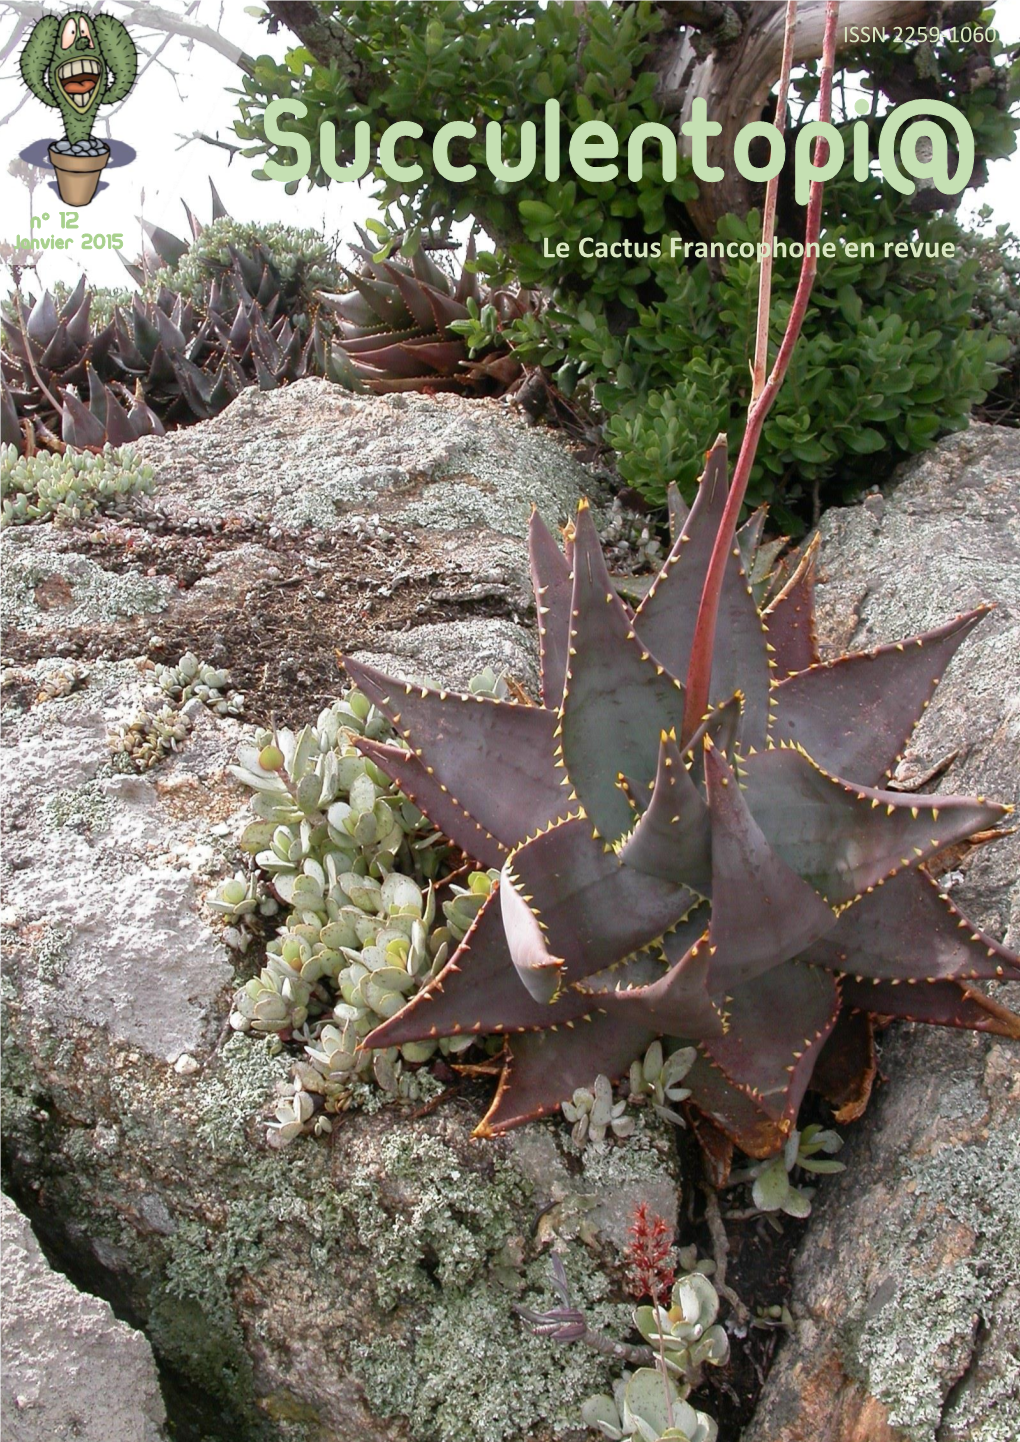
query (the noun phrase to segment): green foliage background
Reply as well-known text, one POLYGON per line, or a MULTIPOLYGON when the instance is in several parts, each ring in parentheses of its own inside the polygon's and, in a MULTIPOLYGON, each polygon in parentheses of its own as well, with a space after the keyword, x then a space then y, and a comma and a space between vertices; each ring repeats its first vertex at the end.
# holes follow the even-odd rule
MULTIPOLYGON (((673 232, 697 240, 685 208, 699 185, 683 160, 676 181, 665 183, 650 148, 642 181, 584 182, 568 171, 560 181, 546 182, 539 166, 523 183, 496 182, 484 165, 484 134, 451 150, 454 161, 478 166, 475 180, 454 184, 434 172, 428 143, 444 122, 497 120, 504 126, 504 157, 516 161, 522 122, 542 124, 544 101, 559 97, 565 135, 581 121, 603 119, 619 136, 621 152, 636 125, 661 118, 653 73, 642 68, 655 48, 662 15, 648 3, 585 8, 507 0, 477 6, 452 0, 392 4, 364 0, 321 7, 344 25, 350 44, 349 64, 319 65, 307 49, 295 47, 282 64, 263 56, 244 83, 237 128, 253 157, 269 152, 286 164, 293 154, 267 146, 263 128, 264 107, 277 96, 298 97, 309 107, 306 117, 286 124, 308 137, 313 153, 312 185, 330 183, 318 162, 318 126, 332 119, 341 143, 352 140, 356 121, 368 120, 374 141, 395 119, 416 119, 426 133, 413 149, 425 172, 419 182, 395 182, 377 174, 379 198, 393 227, 416 233, 473 218, 498 246, 479 257, 480 268, 501 279, 544 288, 552 298, 545 313, 516 322, 511 334, 524 359, 548 366, 565 394, 586 396, 601 412, 624 479, 657 505, 674 479, 689 497, 706 448, 720 428, 737 444, 746 403, 758 274, 755 262, 582 259, 575 252, 580 236, 639 242, 673 232), (566 260, 543 255, 542 238, 571 243, 566 260)), ((973 316, 982 282, 980 259, 847 261, 823 259, 800 346, 783 392, 767 423, 748 499, 772 501, 778 520, 796 531, 817 506, 840 501, 908 454, 965 425, 972 406, 991 389, 1011 344, 973 316)), ((1016 142, 1007 103, 1018 94, 1018 66, 995 44, 986 77, 973 89, 973 45, 924 46, 912 57, 915 67, 941 77, 940 94, 966 112, 980 158, 1008 155, 1016 142)), ((873 239, 880 258, 886 240, 952 241, 962 234, 951 217, 920 218, 878 178, 859 185, 846 173, 826 188, 825 238, 873 239)), ((865 88, 902 57, 904 47, 886 43, 844 57, 845 72, 865 71, 865 88)), ((772 326, 777 341, 796 279, 796 261, 777 262, 772 326)), ((760 221, 755 213, 722 222, 719 239, 755 239, 760 221)), ((810 104, 818 79, 810 66, 797 84, 800 102, 810 104)), ((875 129, 885 110, 873 89, 875 129)), ((468 337, 483 344, 484 325, 468 337)))

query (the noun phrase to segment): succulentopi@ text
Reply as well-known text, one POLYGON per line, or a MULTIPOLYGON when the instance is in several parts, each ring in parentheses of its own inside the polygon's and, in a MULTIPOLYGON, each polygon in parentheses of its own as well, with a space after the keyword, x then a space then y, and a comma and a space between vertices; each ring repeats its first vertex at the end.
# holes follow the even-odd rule
POLYGON ((530 537, 542 657, 542 704, 468 696, 405 685, 351 659, 346 666, 360 689, 393 723, 401 745, 361 736, 354 743, 466 853, 501 875, 470 932, 441 973, 365 1039, 369 1048, 496 1032, 505 1037, 503 1081, 478 1132, 489 1136, 556 1109, 601 1073, 618 1079, 658 1036, 695 1048, 683 1104, 722 1177, 734 1144, 755 1158, 782 1150, 812 1083, 847 1119, 863 1110, 874 1074, 872 1018, 893 1016, 1020 1037, 1020 1020, 973 983, 1020 975, 1017 958, 962 917, 923 867, 950 845, 994 832, 1010 809, 982 797, 905 794, 886 785, 943 671, 984 613, 980 608, 909 641, 821 662, 813 624, 814 551, 809 551, 779 594, 759 613, 736 544, 725 567, 712 652, 708 710, 685 718, 685 686, 699 608, 727 494, 725 442, 710 453, 695 503, 655 583, 634 610, 620 598, 606 569, 589 508, 582 503, 561 551, 535 512, 530 537))

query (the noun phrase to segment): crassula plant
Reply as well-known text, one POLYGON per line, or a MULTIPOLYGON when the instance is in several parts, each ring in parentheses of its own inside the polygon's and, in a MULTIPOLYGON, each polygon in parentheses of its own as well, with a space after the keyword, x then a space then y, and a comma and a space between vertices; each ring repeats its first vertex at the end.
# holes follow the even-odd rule
MULTIPOLYGON (((788 366, 813 281, 823 193, 815 181, 806 210, 806 260, 778 353, 768 372, 769 272, 764 262, 751 408, 731 484, 724 436, 709 452, 695 503, 654 584, 634 610, 619 596, 606 567, 590 508, 582 502, 560 549, 536 512, 529 537, 541 644, 541 702, 462 695, 404 685, 352 660, 347 668, 364 694, 390 719, 403 746, 360 738, 356 743, 450 839, 500 877, 464 940, 435 978, 365 1039, 367 1047, 389 1047, 446 1035, 505 1035, 503 1079, 478 1133, 489 1136, 551 1112, 600 1074, 615 1080, 661 1035, 697 1049, 683 1082, 700 1138, 722 1178, 734 1143, 757 1159, 782 1150, 812 1082, 848 1118, 864 1108, 874 1072, 872 1018, 899 1017, 1020 1037, 1020 1020, 973 984, 983 978, 1020 977, 1018 959, 961 916, 925 869, 946 847, 993 833, 1010 808, 981 797, 907 794, 890 788, 893 771, 955 650, 982 618, 981 608, 904 642, 823 662, 816 649, 813 610, 814 555, 810 550, 775 600, 759 612, 736 541, 737 525, 763 423, 788 366)), ((829 3, 818 108, 828 119, 837 6, 829 3)), ((793 38, 789 24, 776 125, 782 125, 793 38)), ((765 238, 771 240, 776 192, 772 184, 765 205, 765 238)))

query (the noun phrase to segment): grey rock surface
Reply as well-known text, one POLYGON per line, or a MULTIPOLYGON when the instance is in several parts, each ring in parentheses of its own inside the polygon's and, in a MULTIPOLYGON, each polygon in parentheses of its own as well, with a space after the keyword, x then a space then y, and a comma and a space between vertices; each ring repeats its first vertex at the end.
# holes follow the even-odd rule
POLYGON ((538 672, 534 636, 522 626, 502 619, 479 618, 471 621, 419 626, 405 632, 379 636, 376 643, 385 649, 354 652, 354 659, 419 685, 435 685, 440 679, 450 688, 465 688, 481 668, 478 657, 483 657, 496 673, 506 672, 524 685, 533 696, 538 693, 538 672))
POLYGON ((77 1289, 68 1279, 50 1269, 26 1218, 6 1195, 0 1196, 0 1238, 2 1242, 3 1368, 0 1383, 0 1416, 5 1442, 164 1442, 166 1415, 151 1348, 144 1335, 115 1318, 108 1304, 77 1289))
MULTIPOLYGON (((880 1071, 887 1076, 865 1118, 847 1131, 846 1173, 826 1183, 795 1263, 793 1307, 797 1327, 779 1352, 746 1442, 1015 1442, 1020 1411, 1020 1287, 1020 1057, 1016 1043, 969 1033, 897 1025, 883 1038, 880 1071)), ((1020 741, 1020 432, 976 425, 903 468, 896 486, 856 507, 829 512, 823 519, 818 604, 821 638, 829 649, 859 648, 906 637, 983 602, 997 606, 963 646, 943 679, 901 765, 901 776, 921 775, 954 750, 957 759, 932 789, 1018 801, 1020 741)), ((1020 942, 1020 835, 960 855, 941 879, 965 914, 1016 948, 1020 942)), ((1001 999, 1017 1008, 1019 987, 999 988, 1001 999)))
MULTIPOLYGON (((135 447, 153 467, 156 491, 137 506, 88 528, 6 527, 0 539, 6 581, 0 611, 7 653, 25 664, 53 654, 91 657, 154 654, 152 638, 189 637, 204 658, 223 665, 263 648, 268 668, 282 672, 272 707, 278 720, 301 725, 298 714, 280 714, 280 696, 315 695, 307 710, 319 710, 339 681, 335 653, 346 650, 400 660, 400 671, 428 672, 450 652, 449 681, 460 685, 473 674, 470 650, 475 644, 506 660, 524 683, 534 685, 535 648, 523 624, 533 612, 525 536, 533 503, 554 529, 570 517, 581 494, 602 495, 599 477, 576 458, 562 434, 530 426, 508 404, 449 396, 356 397, 324 381, 309 379, 268 394, 249 389, 211 422, 143 440, 135 447), (437 639, 449 627, 449 646, 437 639)), ((630 523, 613 514, 616 532, 629 534, 630 523)))
POLYGON ((537 503, 551 525, 566 519, 591 479, 555 434, 531 427, 504 404, 449 395, 357 396, 319 379, 307 379, 270 393, 248 390, 211 422, 159 437, 146 438, 135 447, 156 470, 157 500, 173 514, 271 516, 279 525, 310 524, 327 529, 340 523, 412 526, 440 532, 487 531, 497 536, 524 538, 532 504, 537 503))
MULTIPOLYGON (((199 897, 215 878, 231 872, 233 836, 245 816, 246 796, 226 773, 241 733, 237 722, 215 718, 199 706, 191 754, 205 756, 201 782, 176 755, 154 772, 142 775, 115 771, 110 742, 116 731, 146 706, 155 710, 167 699, 131 661, 111 665, 96 663, 82 688, 19 713, 7 711, 0 750, 6 834, 0 870, 4 897, 3 924, 27 949, 18 977, 23 997, 41 1010, 105 1028, 109 1037, 169 1061, 211 1040, 220 1024, 217 1007, 234 973, 226 950, 199 915, 199 897)), ((33 674, 40 683, 48 670, 40 665, 33 674)))
POLYGON ((5 629, 11 627, 32 631, 63 627, 86 627, 96 622, 125 616, 154 615, 165 610, 177 587, 169 579, 141 577, 135 574, 111 572, 87 557, 67 552, 59 545, 60 533, 50 524, 36 527, 8 527, 2 539, 4 582, 0 611, 0 621, 5 629))

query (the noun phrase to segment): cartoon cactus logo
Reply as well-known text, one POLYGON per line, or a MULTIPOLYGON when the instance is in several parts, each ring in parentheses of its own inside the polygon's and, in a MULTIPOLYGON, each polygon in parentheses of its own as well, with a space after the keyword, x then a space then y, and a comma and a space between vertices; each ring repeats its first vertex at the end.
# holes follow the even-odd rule
POLYGON ((60 195, 64 203, 78 208, 92 202, 100 176, 110 157, 109 145, 91 134, 100 105, 118 102, 129 94, 137 75, 137 51, 123 23, 109 15, 72 11, 63 16, 44 15, 34 27, 21 56, 20 67, 26 86, 39 101, 60 111, 64 122, 65 137, 48 147, 50 160, 56 170, 60 195))

